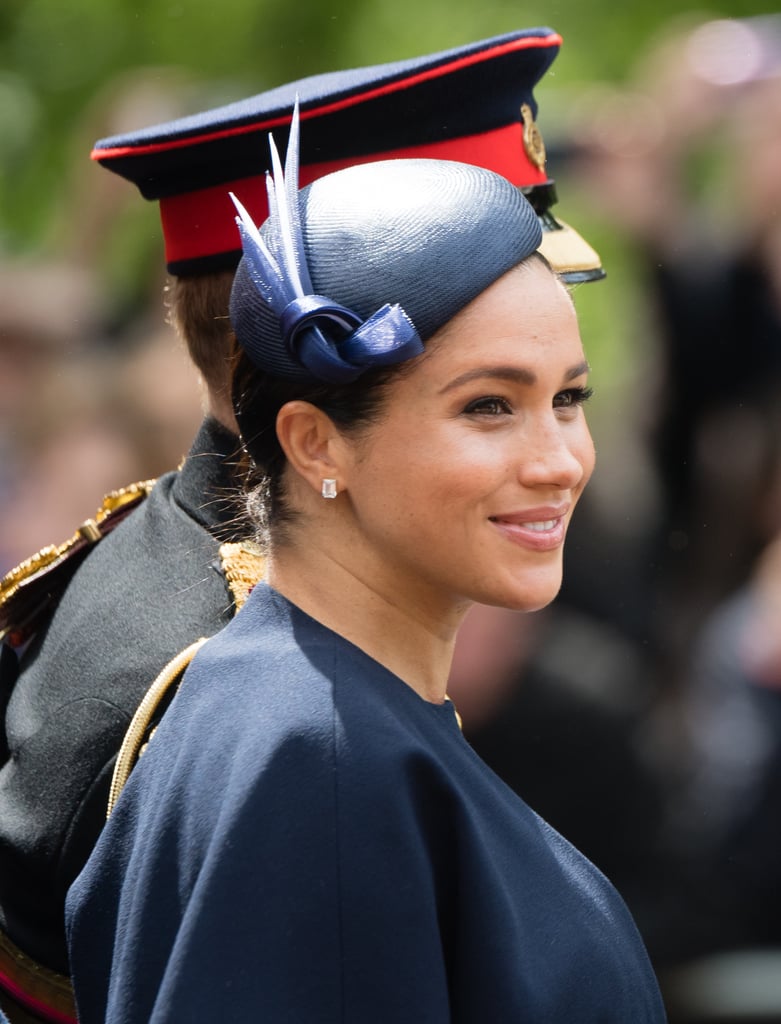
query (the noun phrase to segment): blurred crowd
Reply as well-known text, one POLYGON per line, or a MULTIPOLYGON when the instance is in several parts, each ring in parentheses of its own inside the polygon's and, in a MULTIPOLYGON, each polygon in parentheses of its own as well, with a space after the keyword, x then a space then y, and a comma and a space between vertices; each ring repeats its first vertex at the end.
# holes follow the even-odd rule
POLYGON ((79 524, 95 514, 104 494, 135 481, 153 478, 177 465, 185 455, 202 417, 200 383, 183 345, 167 322, 165 287, 155 206, 140 204, 134 188, 88 161, 89 147, 96 138, 171 118, 182 112, 192 85, 182 76, 165 68, 120 75, 82 116, 70 171, 63 182, 60 212, 53 220, 47 260, 0 258, 0 576, 41 547, 67 540, 79 524), (115 289, 112 277, 115 249, 123 249, 126 279, 115 289))
MULTIPOLYGON (((567 155, 566 182, 629 247, 640 271, 646 332, 633 410, 652 489, 639 526, 618 532, 597 498, 587 496, 571 531, 562 596, 551 608, 531 616, 478 607, 469 615, 459 640, 450 688, 469 740, 500 775, 611 878, 630 904, 664 982, 672 1021, 781 1019, 781 627, 781 161, 781 17, 676 23, 637 60, 633 76, 621 89, 599 85, 582 97, 560 150, 567 155), (750 975, 750 996, 737 999, 750 975)), ((198 381, 164 316, 161 282, 153 273, 143 305, 119 324, 107 312, 94 267, 85 258, 47 267, 7 265, 0 276, 0 574, 46 543, 65 540, 111 489, 163 473, 181 460, 201 418, 198 381)))
POLYGON ((0 270, 0 482, 0 572, 4 572, 44 545, 63 542, 99 507, 102 495, 133 481, 154 477, 179 463, 200 420, 199 384, 184 352, 163 322, 162 299, 158 313, 161 326, 147 325, 143 334, 103 337, 92 320, 89 281, 73 267, 33 267, 0 270))

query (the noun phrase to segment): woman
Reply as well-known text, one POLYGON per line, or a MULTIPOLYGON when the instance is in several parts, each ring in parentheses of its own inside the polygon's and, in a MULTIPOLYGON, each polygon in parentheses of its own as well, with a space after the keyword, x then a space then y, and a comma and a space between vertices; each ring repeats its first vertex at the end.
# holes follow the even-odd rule
POLYGON ((69 894, 68 913, 73 973, 81 1024, 102 1021, 426 1022, 662 1022, 660 995, 629 913, 605 879, 494 777, 465 743, 445 688, 456 629, 473 601, 532 611, 548 603, 558 591, 566 526, 593 467, 593 449, 583 415, 587 370, 570 297, 539 255, 539 220, 515 187, 489 171, 454 163, 403 160, 368 164, 335 173, 296 193, 295 125, 283 184, 277 160, 268 218, 260 235, 241 209, 243 253, 230 309, 244 361, 237 374, 236 409, 246 447, 262 479, 252 499, 267 536, 267 574, 231 625, 203 647, 121 798, 89 865, 69 894))

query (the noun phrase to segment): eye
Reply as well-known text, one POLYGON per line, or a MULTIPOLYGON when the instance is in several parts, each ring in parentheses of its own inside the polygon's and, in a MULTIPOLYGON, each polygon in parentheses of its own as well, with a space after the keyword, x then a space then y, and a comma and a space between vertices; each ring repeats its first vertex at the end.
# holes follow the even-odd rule
POLYGON ((465 407, 464 411, 467 415, 496 416, 512 413, 512 409, 509 403, 503 398, 495 396, 485 396, 471 402, 465 407))
POLYGON ((557 393, 554 397, 553 404, 554 408, 573 408, 582 405, 592 397, 593 393, 593 389, 589 387, 573 387, 557 393))

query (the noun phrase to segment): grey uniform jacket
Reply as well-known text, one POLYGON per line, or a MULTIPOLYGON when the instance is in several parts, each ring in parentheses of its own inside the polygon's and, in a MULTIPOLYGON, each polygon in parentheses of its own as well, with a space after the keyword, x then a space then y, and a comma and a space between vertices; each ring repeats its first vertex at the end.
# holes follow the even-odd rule
POLYGON ((48 619, 18 660, 8 647, 0 664, 0 692, 10 693, 5 720, 6 761, 0 767, 0 928, 25 954, 54 971, 68 973, 62 913, 66 892, 88 857, 105 822, 107 799, 115 758, 132 715, 158 673, 172 657, 201 636, 211 636, 233 617, 233 601, 219 558, 220 543, 246 533, 237 514, 235 464, 238 440, 212 420, 205 421, 182 468, 159 479, 148 498, 86 556, 48 619))

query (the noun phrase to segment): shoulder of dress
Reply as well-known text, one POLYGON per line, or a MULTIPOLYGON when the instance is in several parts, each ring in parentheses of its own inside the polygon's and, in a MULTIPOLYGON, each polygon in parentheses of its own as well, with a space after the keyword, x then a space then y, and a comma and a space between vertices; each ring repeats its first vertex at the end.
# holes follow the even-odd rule
POLYGON ((33 635, 43 613, 56 605, 70 580, 88 552, 123 521, 128 514, 149 496, 155 480, 145 480, 113 491, 105 496, 95 515, 82 523, 71 537, 61 543, 46 546, 9 571, 0 581, 0 640, 6 640, 14 647, 20 646, 33 635))

